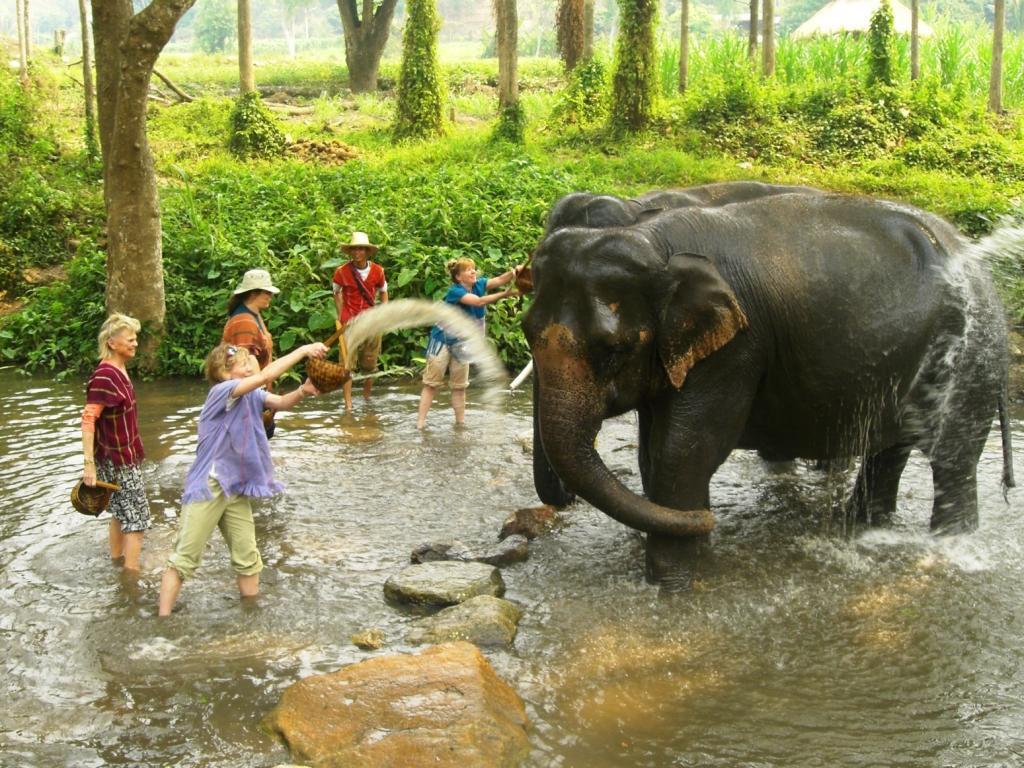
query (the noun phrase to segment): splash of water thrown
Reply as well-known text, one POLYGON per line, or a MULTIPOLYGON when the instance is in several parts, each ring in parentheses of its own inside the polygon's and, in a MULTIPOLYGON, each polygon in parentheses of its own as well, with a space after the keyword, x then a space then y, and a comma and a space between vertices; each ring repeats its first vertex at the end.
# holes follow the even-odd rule
POLYGON ((482 327, 463 312, 449 305, 418 299, 398 299, 381 304, 359 314, 346 328, 345 339, 350 356, 354 356, 359 346, 372 337, 394 330, 438 324, 444 327, 447 333, 460 339, 462 356, 478 368, 478 378, 484 385, 482 400, 489 405, 497 402, 507 377, 504 365, 487 340, 482 327))

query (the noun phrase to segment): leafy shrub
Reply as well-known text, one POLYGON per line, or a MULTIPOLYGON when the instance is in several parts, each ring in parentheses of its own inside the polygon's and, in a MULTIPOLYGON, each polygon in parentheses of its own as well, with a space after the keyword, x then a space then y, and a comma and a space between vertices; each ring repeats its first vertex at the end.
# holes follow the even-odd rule
POLYGON ((497 122, 491 138, 496 141, 503 141, 515 144, 522 144, 525 136, 526 116, 521 102, 517 100, 514 104, 505 107, 500 110, 497 122))
POLYGON ((252 158, 270 158, 282 156, 286 145, 286 141, 273 116, 263 103, 258 93, 254 92, 241 95, 231 115, 231 135, 229 146, 232 153, 241 159, 252 158))
POLYGON ((595 56, 578 64, 570 73, 567 84, 557 95, 551 114, 553 122, 566 126, 589 127, 605 121, 608 115, 608 81, 607 66, 603 59, 595 56))

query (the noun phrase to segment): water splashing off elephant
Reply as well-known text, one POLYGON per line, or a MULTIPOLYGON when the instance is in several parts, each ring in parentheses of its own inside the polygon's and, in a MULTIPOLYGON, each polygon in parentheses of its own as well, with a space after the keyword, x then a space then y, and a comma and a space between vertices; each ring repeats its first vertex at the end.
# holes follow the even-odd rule
MULTIPOLYGON (((647 573, 655 581, 679 569, 679 554, 709 534, 714 525, 709 488, 711 476, 734 448, 756 449, 773 458, 835 459, 861 457, 860 473, 848 509, 858 520, 874 524, 894 515, 901 473, 912 449, 918 448, 932 464, 934 493, 931 529, 937 533, 965 532, 977 527, 976 465, 996 412, 1005 417, 1008 355, 1004 314, 990 281, 981 246, 970 246, 949 223, 907 205, 798 187, 734 182, 651 194, 632 200, 576 193, 556 202, 530 268, 535 295, 523 323, 535 362, 535 483, 542 501, 563 505, 576 493, 620 522, 647 533, 647 573), (638 415, 641 495, 631 492, 607 469, 593 446, 603 420, 635 409, 638 415)), ((1008 429, 1004 426, 1004 485, 1013 485, 1008 429)))

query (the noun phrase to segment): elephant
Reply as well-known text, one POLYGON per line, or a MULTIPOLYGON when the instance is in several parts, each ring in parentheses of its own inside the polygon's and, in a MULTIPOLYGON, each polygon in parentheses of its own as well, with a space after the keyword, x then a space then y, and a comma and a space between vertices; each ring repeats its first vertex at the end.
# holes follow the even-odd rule
POLYGON ((689 188, 650 192, 637 198, 625 199, 609 195, 596 195, 588 193, 574 193, 566 195, 555 204, 548 216, 546 233, 567 226, 598 228, 629 225, 666 210, 692 206, 717 206, 772 195, 799 191, 810 194, 819 194, 818 190, 808 187, 777 185, 751 181, 714 183, 689 188))
POLYGON ((848 506, 850 516, 868 525, 887 521, 895 513, 900 476, 914 447, 930 460, 934 490, 930 527, 936 534, 966 532, 978 526, 976 467, 995 413, 1000 415, 1004 453, 1003 485, 1014 485, 1007 410, 1008 348, 1004 314, 981 256, 948 222, 909 205, 801 187, 735 182, 645 195, 635 201, 576 192, 556 202, 532 259, 533 297, 522 324, 534 361, 534 482, 541 501, 562 506, 577 494, 621 523, 646 533, 647 576, 654 582, 685 567, 686 554, 714 528, 709 488, 712 475, 734 448, 753 449, 775 459, 839 460, 859 456, 860 468, 848 506), (636 411, 641 495, 630 491, 603 463, 594 444, 604 419, 636 411))

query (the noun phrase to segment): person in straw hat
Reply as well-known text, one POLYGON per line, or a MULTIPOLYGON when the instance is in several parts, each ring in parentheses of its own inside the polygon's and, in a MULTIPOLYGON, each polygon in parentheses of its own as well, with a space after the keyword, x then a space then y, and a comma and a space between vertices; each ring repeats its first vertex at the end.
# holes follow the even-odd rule
MULTIPOLYGON (((373 307, 377 302, 384 303, 388 302, 388 288, 383 267, 369 259, 378 251, 379 246, 372 244, 365 232, 356 231, 351 234, 350 242, 340 247, 350 259, 335 270, 332 281, 335 305, 338 313, 337 329, 344 329, 345 325, 362 312, 373 307)), ((379 335, 363 343, 358 352, 357 369, 366 375, 376 370, 381 347, 381 338, 379 335)), ((343 386, 345 408, 350 411, 352 407, 352 383, 349 379, 343 386)), ((368 376, 364 381, 363 392, 364 398, 370 398, 373 380, 368 376)), ((341 346, 341 362, 346 363, 344 345, 341 346)))
POLYGON ((94 488, 98 480, 118 485, 120 489, 111 495, 109 509, 112 515, 108 531, 109 554, 113 562, 122 561, 126 574, 139 572, 144 532, 151 527, 150 510, 143 482, 141 469, 144 453, 137 420, 137 404, 133 385, 127 373, 127 364, 135 355, 138 344, 139 321, 126 315, 113 313, 104 321, 98 335, 99 364, 89 379, 86 388, 86 404, 80 421, 84 459, 83 483, 94 488))
MULTIPOLYGON (((244 348, 256 358, 262 368, 266 368, 273 360, 273 338, 262 316, 262 311, 268 309, 274 296, 279 293, 279 289, 273 285, 270 273, 262 269, 252 269, 247 271, 229 298, 227 310, 228 318, 222 333, 222 342, 244 348)), ((264 414, 265 430, 268 438, 273 436, 275 429, 272 410, 264 414)))

